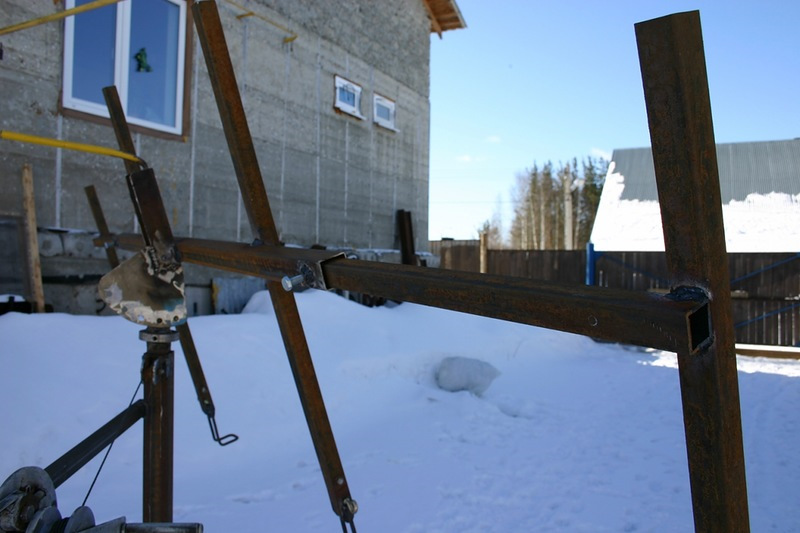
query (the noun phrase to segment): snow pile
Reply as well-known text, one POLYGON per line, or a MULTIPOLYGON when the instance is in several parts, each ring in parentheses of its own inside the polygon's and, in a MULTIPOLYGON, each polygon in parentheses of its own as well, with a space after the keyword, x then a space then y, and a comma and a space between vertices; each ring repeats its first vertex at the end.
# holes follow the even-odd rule
MULTIPOLYGON (((751 194, 743 201, 732 201, 722 206, 727 251, 736 253, 743 252, 796 252, 800 250, 800 195, 793 196, 785 193, 772 192, 768 194, 751 194)), ((615 171, 615 163, 611 161, 593 228, 591 239, 597 251, 665 251, 659 202, 653 201, 625 200, 621 199, 625 184, 625 177, 615 171)))
POLYGON ((439 388, 446 391, 453 392, 467 391, 479 396, 484 393, 499 374, 498 370, 490 364, 480 360, 466 357, 452 356, 443 359, 436 370, 436 382, 439 388))
MULTIPOLYGON (((692 531, 693 525, 678 377, 673 355, 595 343, 587 338, 409 304, 372 310, 327 293, 307 291, 296 297, 352 496, 358 501, 357 530, 368 532, 551 532, 692 531), (481 361, 500 372, 482 394, 445 392, 435 382, 444 355, 481 361)), ((189 322, 217 409, 220 432, 239 434, 240 440, 224 449, 211 440, 177 342, 176 350, 175 521, 201 521, 208 533, 277 531, 330 532, 340 527, 330 505, 269 300, 263 292, 251 300, 250 313, 191 318, 189 322)), ((3 452, 0 456, 0 481, 23 465, 46 466, 126 407, 137 385, 144 342, 137 339, 140 327, 117 317, 6 314, 0 317, 3 452)), ((739 373, 752 531, 794 531, 800 523, 800 462, 793 444, 800 441, 800 362, 745 359, 746 372, 739 373)), ((118 439, 88 502, 99 522, 126 515, 129 521, 141 520, 141 423, 118 439)), ((58 489, 59 509, 67 516, 82 502, 100 461, 98 457, 58 489)))

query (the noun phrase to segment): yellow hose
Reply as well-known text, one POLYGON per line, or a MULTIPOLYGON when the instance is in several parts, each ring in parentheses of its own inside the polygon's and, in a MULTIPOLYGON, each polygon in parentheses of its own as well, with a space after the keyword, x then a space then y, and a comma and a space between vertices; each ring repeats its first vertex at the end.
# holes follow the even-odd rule
POLYGON ((24 22, 2 28, 0 28, 0 35, 3 35, 32 27, 49 22, 57 20, 101 7, 121 1, 122 0, 97 0, 77 7, 37 18, 24 22))
POLYGON ((242 14, 237 16, 237 19, 241 19, 252 16, 262 20, 287 33, 291 34, 283 39, 283 43, 288 43, 292 42, 298 38, 298 36, 295 32, 265 16, 254 12, 232 0, 224 0, 228 3, 245 12, 242 14))
POLYGON ((108 156, 120 158, 138 163, 145 164, 143 160, 136 156, 129 153, 118 150, 100 146, 72 142, 59 140, 3 130, 0 130, 0 139, 3 139, 27 143, 66 149, 108 156))

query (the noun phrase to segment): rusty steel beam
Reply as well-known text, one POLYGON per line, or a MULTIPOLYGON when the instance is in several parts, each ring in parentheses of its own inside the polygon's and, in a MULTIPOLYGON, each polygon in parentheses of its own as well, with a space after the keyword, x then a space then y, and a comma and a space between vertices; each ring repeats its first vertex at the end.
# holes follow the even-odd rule
MULTIPOLYGON (((95 222, 101 237, 108 237, 110 233, 95 187, 92 184, 84 188, 95 222)), ((111 246, 104 246, 105 253, 110 266, 114 268, 120 264, 120 262, 115 248, 111 246)))
POLYGON ((401 252, 401 263, 408 265, 416 265, 418 261, 416 254, 414 245, 413 228, 411 212, 406 210, 396 210, 396 223, 399 237, 401 252))
POLYGON ((420 304, 589 336, 599 339, 675 351, 682 348, 693 350, 704 341, 703 332, 693 327, 698 321, 702 323, 708 309, 703 298, 679 301, 649 293, 485 274, 350 260, 333 260, 322 265, 328 287, 365 293, 390 299, 420 304))
MULTIPOLYGON (((141 372, 144 399, 147 406, 143 435, 143 480, 142 518, 144 522, 172 522, 173 513, 174 429, 174 353, 171 349, 171 341, 166 340, 172 332, 169 328, 147 328, 151 340, 147 340, 147 350, 143 357, 141 372)), ((173 235, 153 172, 140 170, 144 166, 124 159, 127 174, 126 181, 136 215, 141 227, 141 237, 147 245, 155 247, 162 261, 169 262, 174 249, 173 235)), ((136 155, 135 147, 116 88, 112 86, 103 89, 103 93, 117 140, 121 150, 136 155)))
MULTIPOLYGON (((203 52, 229 150, 250 224, 258 242, 270 245, 280 245, 278 234, 271 211, 259 166, 216 4, 212 1, 194 2, 192 8, 198 36, 203 52)), ((267 287, 270 293, 291 368, 333 510, 343 520, 351 523, 355 509, 330 424, 293 293, 284 291, 279 281, 267 281, 267 287)))
MULTIPOLYGON (((703 295, 680 293, 666 297, 644 292, 412 266, 391 264, 332 257, 330 251, 235 243, 177 237, 176 246, 183 261, 277 281, 284 276, 298 274, 298 265, 319 263, 326 287, 370 294, 390 299, 415 303, 585 335, 614 342, 620 342, 672 351, 694 352, 708 340, 706 300, 703 295)), ((139 235, 110 236, 114 243, 134 251, 142 246, 139 235)), ((99 246, 109 241, 99 238, 94 241, 99 246)))
POLYGON ((678 349, 678 358, 695 527, 697 532, 749 532, 748 506, 729 279, 715 143, 699 13, 694 10, 636 24, 636 32, 664 232, 667 262, 674 286, 692 287, 709 295, 711 342, 695 353, 678 349))
POLYGON ((146 414, 146 406, 144 400, 138 400, 132 404, 89 436, 44 469, 52 480, 55 488, 57 488, 95 457, 99 453, 113 442, 146 414))
POLYGON ((173 514, 173 477, 174 407, 174 354, 169 343, 160 339, 164 331, 171 330, 152 329, 152 338, 159 339, 155 342, 147 341, 147 350, 143 357, 141 373, 144 400, 147 406, 147 413, 144 419, 143 454, 143 513, 142 518, 144 522, 172 522, 173 514))

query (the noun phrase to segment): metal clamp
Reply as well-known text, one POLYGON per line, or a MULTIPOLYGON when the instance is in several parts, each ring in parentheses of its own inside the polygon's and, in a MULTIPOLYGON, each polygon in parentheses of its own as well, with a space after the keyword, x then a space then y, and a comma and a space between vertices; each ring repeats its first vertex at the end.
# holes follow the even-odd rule
POLYGON ((340 520, 343 533, 347 533, 347 526, 350 526, 351 533, 356 533, 356 530, 354 522, 354 516, 358 511, 358 505, 356 501, 350 498, 347 498, 342 501, 342 507, 340 511, 340 520))
POLYGON ((176 341, 179 339, 179 335, 177 331, 170 329, 165 329, 147 328, 139 332, 139 336, 140 340, 152 343, 166 343, 168 344, 176 341))

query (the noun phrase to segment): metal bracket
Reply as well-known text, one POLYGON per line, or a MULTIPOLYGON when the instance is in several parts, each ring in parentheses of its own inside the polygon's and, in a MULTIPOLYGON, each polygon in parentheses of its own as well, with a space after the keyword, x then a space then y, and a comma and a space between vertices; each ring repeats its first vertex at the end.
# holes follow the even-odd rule
POLYGON ((341 258, 347 255, 343 252, 337 252, 322 260, 314 261, 301 260, 297 262, 297 274, 290 276, 284 276, 281 281, 284 290, 289 291, 293 291, 305 287, 323 290, 328 290, 322 267, 324 263, 332 260, 341 258))
POLYGON ((334 252, 331 256, 321 260, 313 262, 300 261, 298 265, 298 272, 307 276, 303 270, 310 271, 312 280, 311 287, 322 290, 328 290, 324 274, 323 267, 324 264, 333 260, 347 257, 344 252, 334 252))

